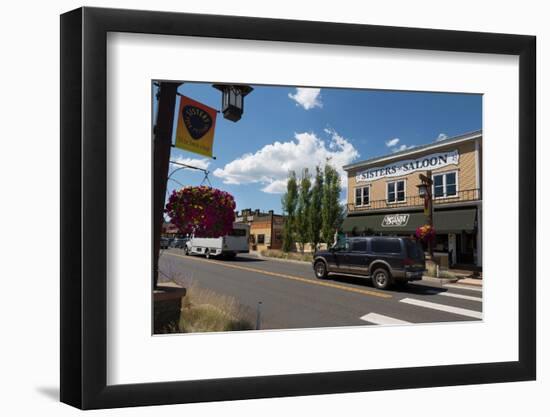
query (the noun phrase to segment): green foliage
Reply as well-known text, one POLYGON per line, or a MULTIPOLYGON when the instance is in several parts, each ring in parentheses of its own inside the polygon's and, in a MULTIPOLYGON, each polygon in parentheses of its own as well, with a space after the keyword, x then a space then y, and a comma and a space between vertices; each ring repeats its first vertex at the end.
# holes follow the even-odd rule
POLYGON ((311 177, 307 168, 303 172, 300 181, 298 200, 296 214, 296 238, 300 246, 300 250, 303 254, 305 244, 310 242, 310 227, 311 201, 311 177))
POLYGON ((341 190, 340 177, 337 171, 330 165, 326 163, 324 171, 324 178, 322 202, 321 214, 322 216, 322 226, 321 233, 323 241, 329 245, 331 245, 334 241, 334 237, 336 232, 341 225, 343 220, 343 209, 339 202, 341 190))
POLYGON ((317 165, 316 169, 316 173, 311 193, 311 199, 309 219, 309 231, 310 243, 315 250, 321 241, 322 217, 323 189, 324 180, 322 168, 317 165))
POLYGON ((286 216, 283 232, 283 252, 290 252, 293 248, 294 242, 298 242, 301 251, 303 252, 306 243, 310 243, 313 249, 318 247, 319 243, 324 242, 330 245, 334 242, 334 237, 343 222, 344 211, 340 201, 341 188, 340 177, 335 168, 326 163, 324 170, 317 165, 315 178, 312 185, 311 176, 306 168, 302 174, 299 185, 295 172, 291 171, 287 181, 287 190, 282 199, 283 211, 286 216))
POLYGON ((296 213, 296 209, 298 201, 298 187, 296 175, 294 171, 290 171, 287 183, 287 190, 282 199, 283 212, 286 216, 286 217, 283 229, 283 251, 289 252, 292 248, 295 239, 296 213))

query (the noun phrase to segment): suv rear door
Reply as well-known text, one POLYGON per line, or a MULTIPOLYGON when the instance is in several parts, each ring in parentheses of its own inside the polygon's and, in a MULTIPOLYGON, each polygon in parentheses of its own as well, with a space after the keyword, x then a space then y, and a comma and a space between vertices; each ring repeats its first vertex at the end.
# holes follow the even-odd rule
POLYGON ((371 244, 370 249, 374 259, 383 260, 393 269, 402 269, 403 267, 402 260, 405 254, 401 252, 405 250, 401 245, 401 239, 396 237, 375 237, 371 239, 371 244))
POLYGON ((347 259, 348 267, 349 272, 352 273, 362 275, 368 275, 367 243, 367 239, 352 239, 351 244, 349 255, 347 259))

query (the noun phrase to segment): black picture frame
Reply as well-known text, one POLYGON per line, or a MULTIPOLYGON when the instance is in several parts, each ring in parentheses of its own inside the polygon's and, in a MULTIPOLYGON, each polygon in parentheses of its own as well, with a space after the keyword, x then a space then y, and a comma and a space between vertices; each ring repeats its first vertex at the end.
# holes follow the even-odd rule
POLYGON ((536 38, 532 36, 273 19, 95 8, 85 7, 61 15, 61 358, 61 401, 82 409, 90 409, 322 394, 534 380, 536 376, 536 139, 536 90, 536 38), (107 230, 107 142, 106 137, 107 117, 106 38, 108 32, 120 32, 326 44, 519 55, 519 266, 519 361, 489 363, 249 377, 109 386, 106 382, 107 346, 106 334, 107 322, 106 248, 107 230))

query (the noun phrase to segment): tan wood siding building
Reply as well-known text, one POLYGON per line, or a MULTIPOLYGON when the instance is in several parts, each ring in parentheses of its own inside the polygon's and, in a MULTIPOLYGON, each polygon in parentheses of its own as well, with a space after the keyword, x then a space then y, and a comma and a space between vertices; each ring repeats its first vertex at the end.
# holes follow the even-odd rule
POLYGON ((347 234, 383 234, 406 235, 413 234, 416 228, 425 222, 426 217, 423 213, 424 198, 419 195, 418 186, 421 182, 419 175, 431 171, 434 184, 432 189, 434 209, 434 226, 437 232, 436 247, 442 254, 448 253, 449 265, 473 265, 481 267, 482 151, 482 132, 477 131, 380 157, 352 164, 344 167, 348 175, 347 215, 343 227, 343 232, 347 234), (457 223, 456 218, 460 218, 462 223, 457 223))

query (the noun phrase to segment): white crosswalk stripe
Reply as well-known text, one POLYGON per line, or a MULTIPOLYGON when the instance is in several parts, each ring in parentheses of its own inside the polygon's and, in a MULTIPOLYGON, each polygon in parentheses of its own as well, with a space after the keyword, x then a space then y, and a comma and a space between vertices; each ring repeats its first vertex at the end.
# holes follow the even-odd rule
POLYGON ((367 322, 379 325, 391 325, 408 324, 412 324, 409 322, 401 320, 375 313, 370 313, 360 317, 360 319, 367 322))
POLYGON ((442 292, 437 295, 440 295, 455 298, 473 301, 482 302, 483 299, 480 297, 469 296, 461 294, 446 292, 442 292))
POLYGON ((482 317, 482 312, 456 307, 430 302, 409 298, 404 298, 399 301, 407 304, 414 305, 426 308, 442 311, 474 318, 481 319, 482 317))
POLYGON ((455 284, 446 284, 443 286, 450 288, 460 289, 474 291, 478 292, 482 292, 484 290, 481 288, 473 287, 455 284))

